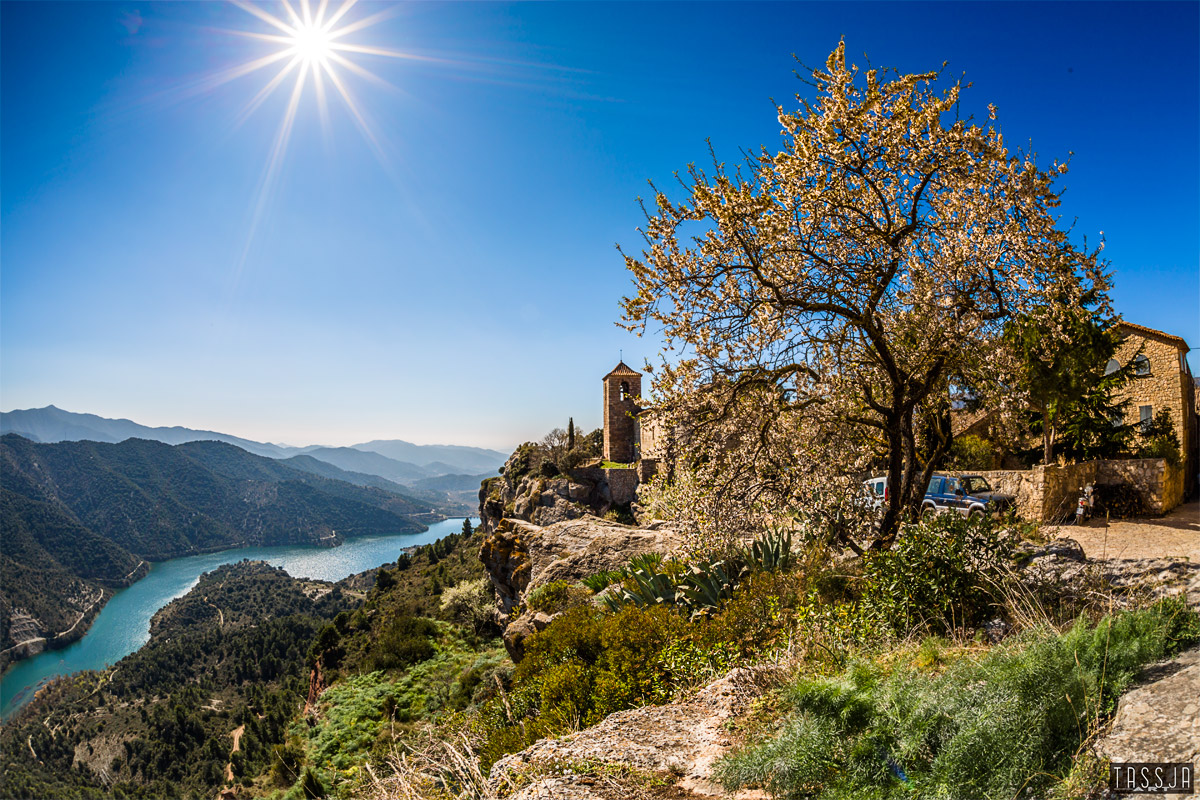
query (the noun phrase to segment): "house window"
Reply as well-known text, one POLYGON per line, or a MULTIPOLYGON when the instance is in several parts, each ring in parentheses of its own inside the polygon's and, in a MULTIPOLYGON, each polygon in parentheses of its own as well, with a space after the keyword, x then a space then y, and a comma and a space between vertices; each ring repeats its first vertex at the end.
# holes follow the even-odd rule
POLYGON ((1147 430, 1153 422, 1153 407, 1150 405, 1141 405, 1139 408, 1139 421, 1143 431, 1147 430))
POLYGON ((1138 376, 1148 376, 1151 374, 1150 361, 1145 355, 1139 355, 1134 358, 1134 374, 1138 376))
POLYGON ((1120 370, 1120 363, 1115 359, 1109 359, 1106 366, 1104 374, 1106 376, 1110 375, 1120 370))

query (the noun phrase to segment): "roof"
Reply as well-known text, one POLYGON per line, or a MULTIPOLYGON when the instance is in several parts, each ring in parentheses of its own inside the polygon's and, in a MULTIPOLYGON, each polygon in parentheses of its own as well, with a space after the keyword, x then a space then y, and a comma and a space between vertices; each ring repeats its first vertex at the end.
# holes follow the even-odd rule
POLYGON ((1191 350, 1185 340, 1180 337, 1169 334, 1150 328, 1125 321, 1117 322, 1117 328, 1126 329, 1144 336, 1149 336, 1174 345, 1181 348, 1185 352, 1191 350))
POLYGON ((608 374, 604 378, 605 380, 611 377, 622 377, 626 376, 633 377, 640 377, 641 373, 634 370, 628 366, 621 360, 616 367, 608 374))

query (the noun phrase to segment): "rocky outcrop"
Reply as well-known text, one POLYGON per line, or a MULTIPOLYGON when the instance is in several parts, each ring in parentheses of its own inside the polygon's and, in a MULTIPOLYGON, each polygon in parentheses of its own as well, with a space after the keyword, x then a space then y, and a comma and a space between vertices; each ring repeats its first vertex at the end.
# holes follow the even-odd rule
MULTIPOLYGON (((711 766, 733 746, 729 722, 746 713, 772 682, 770 669, 737 669, 685 700, 661 706, 651 706, 614 713, 597 725, 560 739, 542 739, 525 750, 501 759, 491 768, 490 783, 498 793, 519 786, 511 795, 513 800, 542 800, 546 798, 573 798, 577 800, 606 800, 639 796, 638 787, 649 779, 670 788, 652 793, 656 797, 730 797, 710 781, 711 766)), ((739 793, 737 797, 751 798, 761 793, 739 793)))
MULTIPOLYGON (((1122 696, 1110 731, 1097 744, 1098 751, 1115 763, 1184 762, 1200 765, 1200 649, 1194 649, 1183 653, 1173 660, 1152 666, 1142 674, 1143 684, 1122 696)), ((1129 794, 1122 797, 1137 798, 1162 797, 1158 795, 1129 794)))
POLYGON ((1107 559, 1088 559, 1078 541, 1062 536, 1043 546, 1022 545, 1018 547, 1018 557, 1024 579, 1029 585, 1078 586, 1083 590, 1096 589, 1119 595, 1132 596, 1142 594, 1158 598, 1182 593, 1190 606, 1200 609, 1200 564, 1175 558, 1107 559))
POLYGON ((601 516, 615 508, 625 508, 635 499, 639 471, 631 469, 608 470, 593 466, 581 466, 560 472, 530 443, 517 448, 502 468, 500 475, 483 481, 479 494, 481 529, 492 532, 501 519, 510 518, 545 526, 591 514, 601 516))
POLYGON ((666 527, 637 528, 588 516, 544 526, 509 518, 501 519, 481 545, 480 556, 496 591, 498 617, 506 628, 505 641, 513 658, 518 661, 522 653, 519 640, 536 628, 534 620, 523 620, 512 612, 521 610, 531 591, 547 583, 560 580, 575 582, 587 576, 626 565, 632 556, 649 552, 670 553, 679 548, 680 536, 666 527))

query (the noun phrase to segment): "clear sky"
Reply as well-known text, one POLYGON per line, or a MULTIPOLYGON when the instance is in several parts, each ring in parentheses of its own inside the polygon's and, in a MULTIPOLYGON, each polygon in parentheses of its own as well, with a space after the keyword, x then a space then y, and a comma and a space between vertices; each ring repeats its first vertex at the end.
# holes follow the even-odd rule
MULTIPOLYGON (((623 356, 637 367, 656 347, 615 327, 619 299, 631 286, 614 243, 636 250, 647 178, 667 185, 674 171, 707 159, 707 138, 724 159, 780 139, 771 97, 787 105, 801 89, 792 55, 819 65, 843 35, 853 59, 917 72, 941 66, 974 82, 964 99, 968 112, 995 102, 1009 143, 1031 144, 1044 160, 1075 153, 1065 180, 1064 222, 1094 243, 1102 230, 1116 275, 1115 303, 1126 319, 1180 336, 1200 348, 1198 3, 530 3, 357 3, 338 25, 390 13, 342 40, 417 57, 344 54, 381 80, 337 68, 375 140, 367 139, 328 81, 325 125, 311 80, 298 100, 289 141, 274 171, 267 167, 293 91, 291 75, 247 117, 246 109, 285 61, 218 85, 212 76, 278 51, 281 44, 227 32, 272 33, 270 24, 235 5, 214 2, 18 3, 0 3, 0 225, 0 405, 6 410, 48 405, 157 425, 177 424, 292 444, 348 444, 375 438, 506 447, 574 419, 585 430, 600 424, 600 378, 623 356)), ((281 3, 258 6, 284 17, 281 3)))

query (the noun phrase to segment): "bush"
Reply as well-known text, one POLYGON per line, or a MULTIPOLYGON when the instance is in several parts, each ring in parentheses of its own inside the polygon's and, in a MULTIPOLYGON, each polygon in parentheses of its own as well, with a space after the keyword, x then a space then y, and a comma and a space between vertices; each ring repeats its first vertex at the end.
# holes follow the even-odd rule
POLYGON ((868 553, 863 563, 861 610, 868 618, 897 634, 904 635, 914 630, 946 631, 978 624, 996 601, 995 585, 1000 578, 1008 548, 997 532, 996 525, 986 518, 966 519, 954 513, 931 516, 905 528, 891 550, 868 553))
POLYGON ((492 713, 485 762, 523 747, 540 737, 559 735, 599 721, 612 712, 631 707, 665 702, 674 690, 662 655, 670 643, 684 638, 688 625, 685 619, 665 608, 628 607, 615 614, 605 614, 588 605, 570 608, 543 630, 525 639, 525 653, 514 673, 510 702, 513 713, 492 713))
POLYGON ((761 785, 776 797, 1013 797, 1042 790, 1071 771, 1073 756, 1113 707, 1139 667, 1197 641, 1200 623, 1180 600, 1169 600, 1144 610, 1123 612, 1092 627, 1081 621, 1064 634, 1037 629, 976 659, 960 658, 939 674, 921 673, 905 666, 890 670, 877 664, 857 662, 836 679, 802 678, 783 694, 790 713, 778 735, 735 752, 718 763, 714 774, 729 792, 746 785, 761 785))
POLYGON ((585 587, 565 580, 558 580, 549 582, 539 587, 529 594, 525 604, 530 610, 553 614, 587 601, 589 593, 585 587))
POLYGON ((1143 426, 1140 433, 1142 444, 1137 453, 1139 458, 1164 458, 1173 466, 1178 466, 1180 462, 1180 444, 1174 428, 1174 423, 1168 410, 1162 408, 1154 417, 1152 421, 1143 426))
POLYGON ((429 638, 437 636, 437 625, 430 619, 402 616, 393 620, 378 636, 372 646, 370 657, 371 669, 382 670, 407 667, 433 657, 435 650, 429 638))
POLYGON ((947 468, 958 470, 989 470, 993 468, 995 461, 995 453, 993 445, 989 441, 978 436, 968 434, 954 438, 948 460, 947 468))

